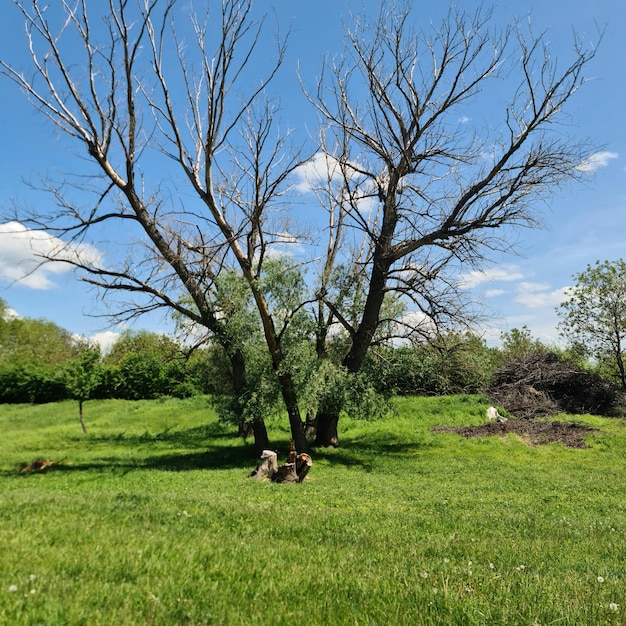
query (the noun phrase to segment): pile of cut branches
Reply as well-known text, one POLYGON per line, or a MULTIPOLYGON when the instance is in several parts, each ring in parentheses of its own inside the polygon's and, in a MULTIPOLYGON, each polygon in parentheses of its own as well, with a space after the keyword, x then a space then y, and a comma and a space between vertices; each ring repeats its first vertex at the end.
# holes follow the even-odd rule
POLYGON ((606 416, 615 415, 618 405, 624 400, 618 386, 549 352, 538 352, 514 360, 504 366, 495 373, 486 393, 493 404, 502 407, 514 417, 528 419, 553 416, 559 413, 581 414, 588 413, 606 416))

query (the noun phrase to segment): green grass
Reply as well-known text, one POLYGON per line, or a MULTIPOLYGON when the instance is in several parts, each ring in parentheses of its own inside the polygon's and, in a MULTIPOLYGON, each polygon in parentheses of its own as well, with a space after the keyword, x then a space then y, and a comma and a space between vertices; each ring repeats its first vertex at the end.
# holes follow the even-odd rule
MULTIPOLYGON (((251 441, 245 445, 217 420, 205 398, 143 402, 90 402, 84 406, 89 435, 81 434, 76 404, 0 406, 0 625, 269 624, 385 624, 594 625, 626 623, 626 431, 625 422, 588 416, 581 420, 599 430, 587 438, 587 449, 569 449, 557 444, 533 448, 515 437, 464 439, 454 433, 432 434, 431 426, 482 423, 487 404, 478 396, 397 399, 398 416, 386 421, 362 422, 345 420, 340 424, 342 448, 316 451, 309 481, 299 485, 277 485, 246 478, 256 463, 251 457, 251 441), (18 468, 39 458, 53 459, 57 464, 42 474, 19 474, 18 468)), ((283 424, 272 424, 269 433, 285 458, 289 436, 283 424)))

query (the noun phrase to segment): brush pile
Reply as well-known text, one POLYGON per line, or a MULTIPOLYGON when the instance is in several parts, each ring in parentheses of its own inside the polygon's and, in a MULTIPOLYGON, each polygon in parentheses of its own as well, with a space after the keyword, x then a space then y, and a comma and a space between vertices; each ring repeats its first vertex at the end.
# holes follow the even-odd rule
POLYGON ((560 413, 581 414, 587 413, 605 416, 613 416, 623 401, 623 395, 617 386, 602 378, 548 352, 537 352, 514 360, 499 369, 494 375, 491 383, 485 393, 494 405, 502 407, 512 416, 523 419, 529 419, 554 416, 560 413))

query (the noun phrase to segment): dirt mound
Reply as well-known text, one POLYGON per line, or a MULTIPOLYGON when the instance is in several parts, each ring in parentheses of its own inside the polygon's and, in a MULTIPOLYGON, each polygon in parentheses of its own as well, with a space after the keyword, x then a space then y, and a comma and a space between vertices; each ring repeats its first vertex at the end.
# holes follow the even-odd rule
POLYGON ((495 373, 486 393, 494 405, 502 407, 511 415, 523 419, 554 416, 560 413, 581 414, 588 413, 607 416, 614 415, 618 406, 622 401, 622 395, 618 387, 594 374, 584 370, 573 364, 547 352, 540 352, 513 360, 495 373))
POLYGON ((583 425, 555 421, 551 422, 538 421, 527 419, 511 419, 504 423, 490 422, 474 427, 462 427, 442 426, 433 428, 433 432, 455 432, 467 438, 475 437, 496 436, 504 437, 510 433, 516 434, 533 445, 539 445, 557 442, 572 448, 586 448, 584 438, 590 433, 596 430, 583 425))

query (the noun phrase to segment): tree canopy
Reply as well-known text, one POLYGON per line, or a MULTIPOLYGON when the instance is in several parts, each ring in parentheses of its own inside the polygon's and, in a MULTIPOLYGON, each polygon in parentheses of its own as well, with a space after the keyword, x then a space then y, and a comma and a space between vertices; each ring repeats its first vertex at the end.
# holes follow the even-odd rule
POLYGON ((573 346, 602 362, 607 363, 613 375, 619 382, 622 388, 626 389, 626 368, 624 363, 626 348, 626 262, 621 259, 614 261, 597 262, 574 276, 575 284, 569 291, 568 299, 556 310, 562 319, 559 325, 562 334, 573 346))

